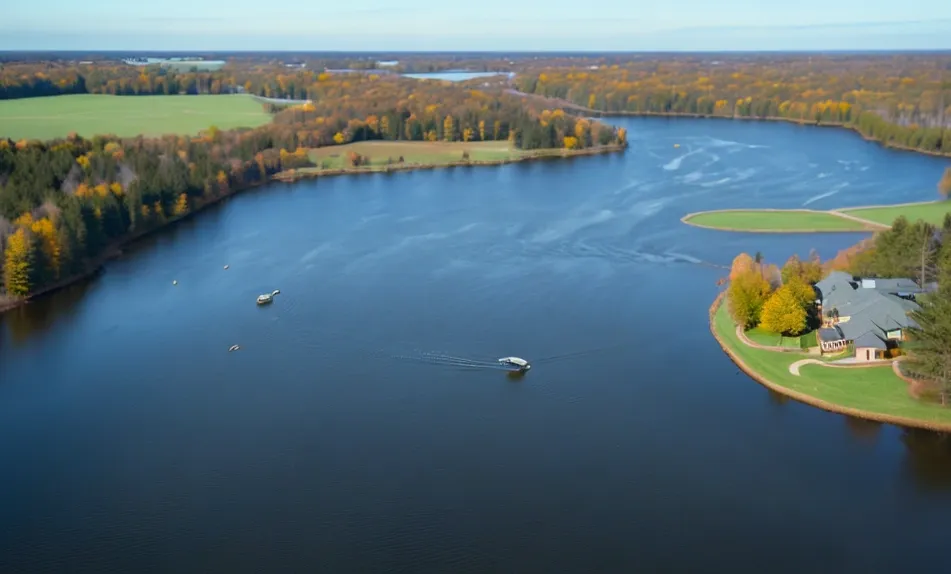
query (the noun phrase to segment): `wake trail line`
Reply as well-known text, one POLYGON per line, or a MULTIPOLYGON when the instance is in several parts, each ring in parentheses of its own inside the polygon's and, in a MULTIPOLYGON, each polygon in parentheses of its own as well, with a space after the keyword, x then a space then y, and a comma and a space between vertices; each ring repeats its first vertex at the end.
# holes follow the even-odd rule
POLYGON ((487 369, 498 370, 508 370, 496 360, 472 358, 458 356, 434 352, 422 351, 414 354, 391 354, 390 357, 399 360, 404 360, 438 366, 454 367, 467 370, 487 369))

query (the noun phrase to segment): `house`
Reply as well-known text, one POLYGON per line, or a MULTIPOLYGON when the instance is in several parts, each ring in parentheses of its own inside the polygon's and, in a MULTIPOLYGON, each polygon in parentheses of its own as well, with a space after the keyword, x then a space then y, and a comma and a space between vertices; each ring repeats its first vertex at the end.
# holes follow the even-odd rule
POLYGON ((887 350, 895 348, 904 339, 908 328, 917 326, 908 314, 920 307, 915 301, 916 295, 934 290, 935 284, 929 284, 922 287, 910 279, 855 279, 849 273, 833 272, 816 284, 817 300, 822 326, 816 333, 822 352, 837 352, 852 346, 855 350, 855 358, 859 361, 869 361, 882 358, 887 350))

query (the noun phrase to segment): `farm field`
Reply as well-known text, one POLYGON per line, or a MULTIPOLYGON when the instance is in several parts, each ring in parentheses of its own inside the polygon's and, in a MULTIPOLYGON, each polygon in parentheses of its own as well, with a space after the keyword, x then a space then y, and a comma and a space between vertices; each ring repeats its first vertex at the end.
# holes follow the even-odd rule
POLYGON ((140 135, 153 136, 168 134, 193 135, 213 125, 221 129, 244 127, 255 127, 268 123, 272 118, 251 96, 237 95, 167 96, 118 96, 91 94, 83 94, 0 101, 0 138, 45 140, 67 136, 71 131, 85 137, 107 134, 128 137, 140 135))

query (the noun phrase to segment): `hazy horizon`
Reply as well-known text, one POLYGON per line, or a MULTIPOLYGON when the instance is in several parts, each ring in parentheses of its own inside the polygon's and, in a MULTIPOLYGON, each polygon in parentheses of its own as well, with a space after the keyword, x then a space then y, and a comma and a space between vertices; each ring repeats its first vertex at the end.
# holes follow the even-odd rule
POLYGON ((41 4, 15 3, 7 7, 0 28, 0 51, 74 50, 335 51, 343 52, 422 51, 589 51, 651 51, 674 52, 721 51, 796 51, 937 50, 951 49, 951 3, 933 0, 902 4, 883 0, 841 0, 836 4, 817 0, 800 0, 792 11, 783 6, 764 5, 760 0, 724 0, 720 3, 686 0, 669 7, 627 0, 601 0, 596 14, 568 14, 578 6, 566 0, 483 0, 476 5, 434 6, 424 0, 351 0, 344 6, 322 7, 304 0, 284 0, 279 14, 262 13, 258 0, 168 0, 160 6, 105 0, 89 5, 59 0, 49 0, 41 4))

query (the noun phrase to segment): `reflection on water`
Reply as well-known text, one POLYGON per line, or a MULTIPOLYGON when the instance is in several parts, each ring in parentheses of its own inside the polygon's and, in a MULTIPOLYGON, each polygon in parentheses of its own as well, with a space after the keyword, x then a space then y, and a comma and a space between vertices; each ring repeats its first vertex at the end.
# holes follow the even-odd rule
POLYGON ((792 399, 784 394, 777 392, 771 389, 767 388, 767 393, 769 401, 772 405, 781 407, 788 404, 792 399))
POLYGON ((900 439, 905 446, 904 468, 918 486, 931 490, 951 491, 951 435, 918 429, 903 429, 900 439))
POLYGON ((0 315, 0 348, 7 339, 15 347, 28 341, 31 337, 40 335, 56 322, 68 322, 70 318, 79 309, 92 282, 96 281, 96 276, 79 281, 60 290, 51 295, 39 297, 21 306, 0 315))
POLYGON ((870 444, 874 444, 877 440, 881 432, 882 427, 882 423, 877 422, 845 415, 843 415, 846 427, 850 435, 859 442, 870 444))

